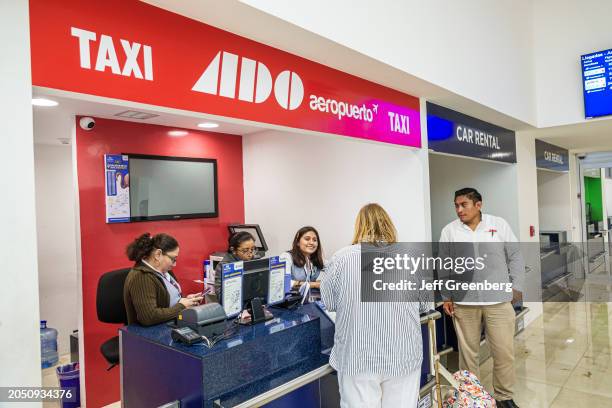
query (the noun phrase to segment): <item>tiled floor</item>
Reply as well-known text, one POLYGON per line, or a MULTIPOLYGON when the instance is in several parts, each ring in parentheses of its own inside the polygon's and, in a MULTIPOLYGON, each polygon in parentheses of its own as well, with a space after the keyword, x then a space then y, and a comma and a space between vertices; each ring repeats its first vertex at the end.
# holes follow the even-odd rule
MULTIPOLYGON (((521 408, 573 408, 577 407, 600 408, 612 408, 612 303, 594 303, 577 302, 573 303, 544 303, 544 313, 515 338, 515 368, 517 380, 515 387, 515 400, 521 408)), ((492 362, 490 358, 481 367, 481 379, 487 390, 492 391, 492 362)), ((44 386, 57 386, 57 379, 54 368, 42 370, 44 386)), ((45 403, 44 408, 59 408, 59 403, 45 403)), ((68 362, 68 356, 62 356, 60 363, 68 362)), ((121 407, 118 402, 106 408, 121 407)))
MULTIPOLYGON (((517 382, 515 386, 515 400, 521 408, 569 408, 580 407, 597 408, 612 408, 612 303, 593 303, 578 302, 574 303, 544 303, 544 313, 515 338, 515 369, 517 382)), ((482 382, 488 390, 492 390, 492 363, 490 359, 481 366, 482 382)))

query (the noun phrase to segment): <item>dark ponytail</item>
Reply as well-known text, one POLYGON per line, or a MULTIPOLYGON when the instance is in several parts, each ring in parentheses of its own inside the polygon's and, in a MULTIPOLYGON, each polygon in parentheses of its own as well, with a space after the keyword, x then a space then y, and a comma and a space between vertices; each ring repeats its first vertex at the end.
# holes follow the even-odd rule
POLYGON ((126 254, 129 260, 136 262, 139 262, 148 257, 155 249, 159 249, 166 253, 179 247, 177 240, 173 237, 167 234, 161 233, 152 237, 150 233, 144 233, 129 244, 126 250, 126 254))

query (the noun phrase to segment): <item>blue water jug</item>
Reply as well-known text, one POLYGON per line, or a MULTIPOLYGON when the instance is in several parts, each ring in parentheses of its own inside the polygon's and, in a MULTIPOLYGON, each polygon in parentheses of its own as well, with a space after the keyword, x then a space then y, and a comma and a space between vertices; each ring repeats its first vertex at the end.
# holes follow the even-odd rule
POLYGON ((41 356, 41 367, 46 368, 54 366, 59 360, 58 356, 58 352, 57 341, 58 333, 56 329, 50 328, 47 327, 47 320, 41 320, 40 323, 41 356))

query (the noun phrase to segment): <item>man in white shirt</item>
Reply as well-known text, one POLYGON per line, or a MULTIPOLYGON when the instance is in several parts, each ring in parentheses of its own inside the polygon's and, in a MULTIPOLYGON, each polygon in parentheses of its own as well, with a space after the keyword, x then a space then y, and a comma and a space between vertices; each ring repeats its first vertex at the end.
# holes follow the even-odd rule
MULTIPOLYGON (((465 188, 455 192, 454 204, 458 219, 448 224, 441 232, 439 257, 450 256, 454 245, 447 243, 472 243, 455 245, 465 248, 470 246, 475 258, 482 255, 484 247, 489 257, 485 263, 489 263, 487 273, 493 275, 497 283, 506 284, 506 291, 493 292, 466 291, 462 293, 443 291, 445 313, 452 316, 458 339, 460 369, 468 370, 479 376, 479 356, 482 325, 484 321, 486 339, 490 347, 494 364, 493 373, 494 395, 500 408, 518 408, 513 399, 513 388, 515 380, 513 343, 515 328, 515 313, 512 305, 521 299, 524 276, 524 262, 518 247, 517 239, 506 221, 502 218, 482 213, 482 197, 478 191, 472 188, 465 188)), ((472 278, 482 279, 475 267, 472 278)), ((457 275, 463 273, 454 268, 457 275)))

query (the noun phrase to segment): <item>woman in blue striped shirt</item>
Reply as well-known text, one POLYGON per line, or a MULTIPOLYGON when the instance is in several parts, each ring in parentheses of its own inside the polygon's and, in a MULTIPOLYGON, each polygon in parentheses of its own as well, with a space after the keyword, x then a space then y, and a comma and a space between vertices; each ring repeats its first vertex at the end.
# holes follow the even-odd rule
POLYGON ((336 312, 336 326, 334 342, 329 362, 338 373, 338 377, 342 408, 365 407, 404 407, 413 408, 417 406, 423 350, 419 315, 431 307, 431 302, 361 302, 361 243, 390 244, 397 242, 396 230, 387 212, 379 204, 368 204, 360 210, 356 220, 353 244, 338 251, 329 262, 321 282, 321 295, 327 310, 336 312))

